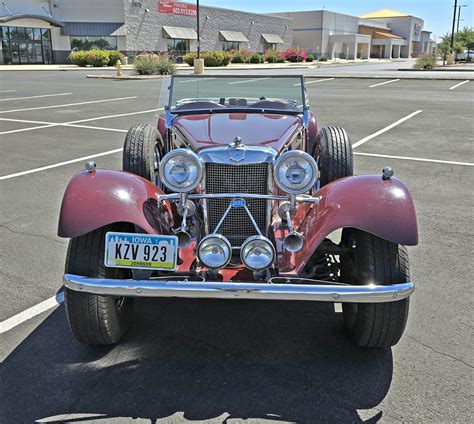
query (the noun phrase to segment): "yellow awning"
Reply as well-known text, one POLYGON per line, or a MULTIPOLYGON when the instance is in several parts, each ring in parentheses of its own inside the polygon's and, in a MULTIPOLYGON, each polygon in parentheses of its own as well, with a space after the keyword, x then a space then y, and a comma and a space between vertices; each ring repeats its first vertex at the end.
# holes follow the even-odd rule
POLYGON ((376 11, 359 16, 360 18, 367 19, 377 19, 384 18, 403 17, 410 16, 410 15, 390 9, 382 9, 377 11, 376 11))

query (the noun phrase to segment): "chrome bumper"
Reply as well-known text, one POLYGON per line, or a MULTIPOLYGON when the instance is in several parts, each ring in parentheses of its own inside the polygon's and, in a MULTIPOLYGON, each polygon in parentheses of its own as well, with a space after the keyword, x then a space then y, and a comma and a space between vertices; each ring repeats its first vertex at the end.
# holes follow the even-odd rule
POLYGON ((408 297, 414 290, 414 284, 410 282, 383 286, 370 285, 366 286, 318 284, 281 284, 250 282, 223 282, 152 280, 128 280, 91 278, 69 274, 64 274, 64 286, 72 290, 101 295, 136 297, 171 297, 194 298, 243 299, 278 300, 292 300, 365 303, 376 303, 397 301, 408 297))

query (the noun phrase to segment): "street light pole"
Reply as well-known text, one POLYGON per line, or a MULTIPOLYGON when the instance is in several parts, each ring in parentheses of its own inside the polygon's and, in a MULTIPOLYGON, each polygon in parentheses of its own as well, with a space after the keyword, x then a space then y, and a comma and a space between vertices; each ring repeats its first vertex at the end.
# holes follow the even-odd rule
POLYGON ((454 33, 456 20, 457 4, 457 0, 455 0, 453 16, 452 29, 450 44, 451 49, 453 49, 454 43, 454 33))
POLYGON ((197 0, 197 58, 200 59, 200 21, 199 4, 199 0, 197 0))
POLYGON ((458 8, 457 25, 456 33, 457 32, 459 32, 459 26, 461 19, 460 20, 461 13, 461 9, 462 7, 466 7, 469 6, 465 4, 463 5, 459 5, 458 8))

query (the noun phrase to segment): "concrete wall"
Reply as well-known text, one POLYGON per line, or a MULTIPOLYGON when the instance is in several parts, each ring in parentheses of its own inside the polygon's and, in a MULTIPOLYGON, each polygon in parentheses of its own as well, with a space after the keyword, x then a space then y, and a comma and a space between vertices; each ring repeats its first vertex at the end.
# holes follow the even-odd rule
MULTIPOLYGON (((124 22, 124 8, 123 6, 124 0, 55 0, 51 2, 58 7, 51 7, 53 17, 61 21, 70 22, 124 22)), ((25 1, 23 0, 14 0, 17 1, 25 1)))
MULTIPOLYGON (((278 48, 282 50, 290 46, 292 41, 292 20, 272 16, 249 13, 225 9, 200 6, 200 25, 201 47, 202 51, 217 50, 223 50, 223 41, 219 39, 219 30, 240 31, 249 39, 249 43, 241 43, 241 48, 262 52, 264 48, 261 33, 277 34, 286 42, 278 48)), ((167 39, 163 37, 162 26, 168 26, 196 28, 196 18, 186 16, 158 13, 156 0, 141 0, 142 8, 132 7, 132 0, 124 0, 125 6, 125 20, 127 27, 127 52, 152 51, 167 51, 167 39), (147 14, 146 8, 150 9, 147 14)), ((190 46, 191 51, 196 51, 197 45, 196 41, 191 41, 190 46)))

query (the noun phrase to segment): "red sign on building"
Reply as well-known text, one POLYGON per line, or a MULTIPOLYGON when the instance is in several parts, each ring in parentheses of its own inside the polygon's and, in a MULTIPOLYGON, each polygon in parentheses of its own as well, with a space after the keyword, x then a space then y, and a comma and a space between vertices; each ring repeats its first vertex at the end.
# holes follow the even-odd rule
POLYGON ((161 13, 180 15, 190 16, 195 17, 197 14, 197 9, 196 5, 186 3, 171 1, 162 0, 158 0, 158 12, 161 13))

